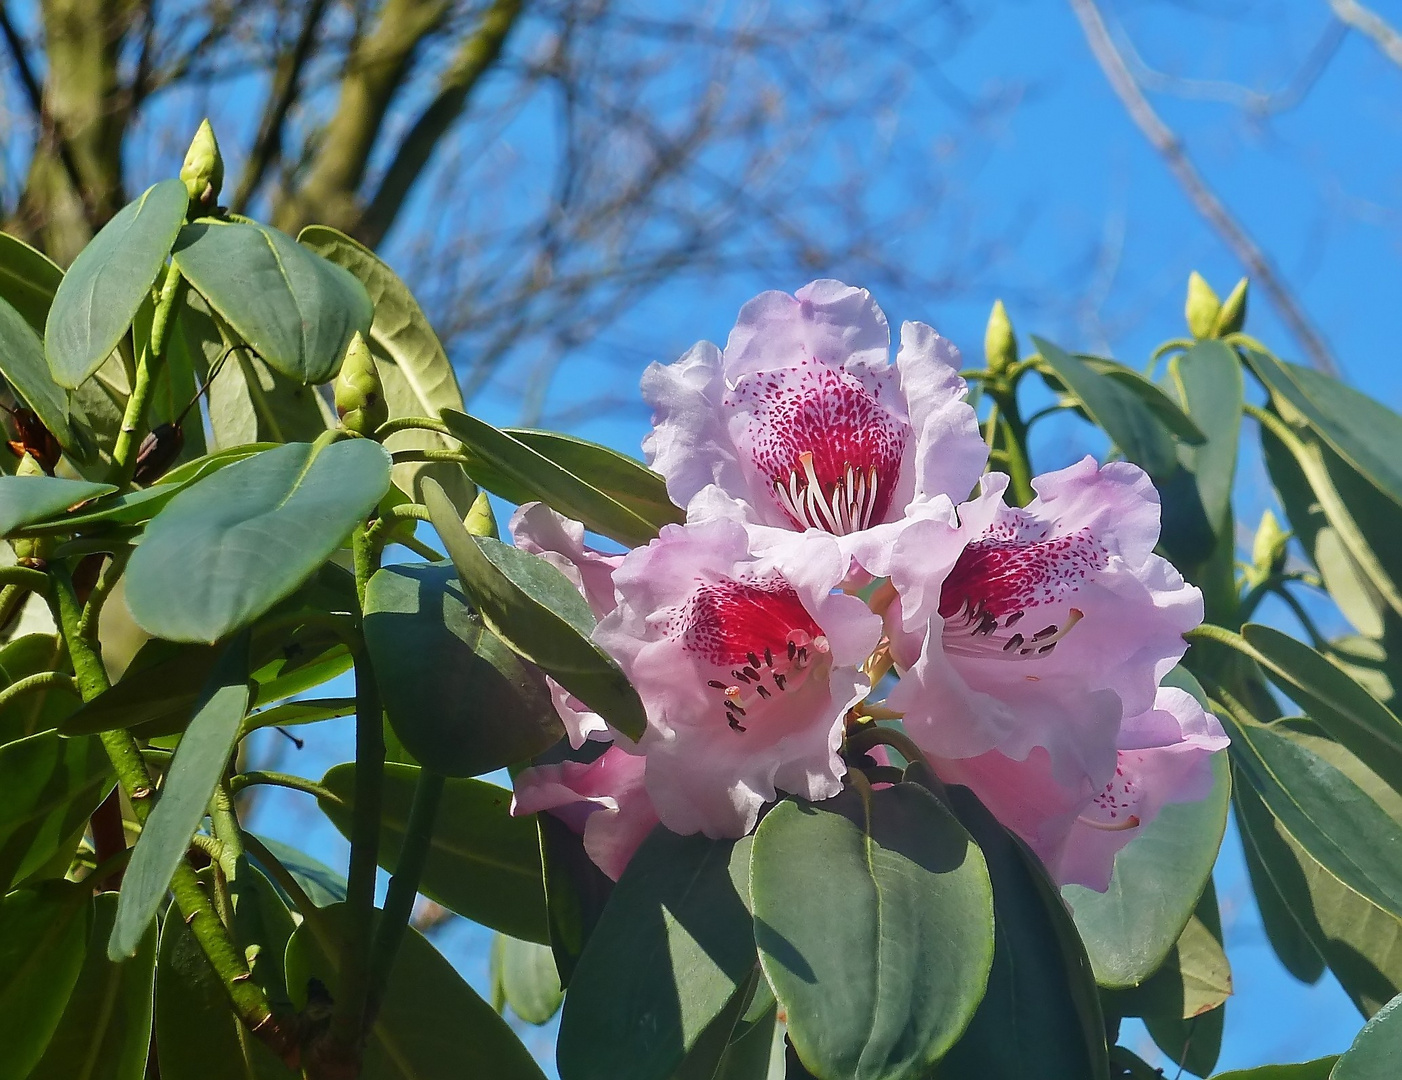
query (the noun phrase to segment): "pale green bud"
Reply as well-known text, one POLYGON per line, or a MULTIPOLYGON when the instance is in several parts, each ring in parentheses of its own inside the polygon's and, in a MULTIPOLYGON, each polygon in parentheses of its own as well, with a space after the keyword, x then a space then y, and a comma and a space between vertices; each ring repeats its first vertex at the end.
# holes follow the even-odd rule
POLYGON ((335 405, 344 429, 358 435, 369 437, 388 419, 388 407, 371 352, 360 333, 356 332, 352 338, 335 385, 335 405))
POLYGON ((464 520, 464 526, 469 533, 476 536, 489 537, 495 539, 499 538, 498 526, 486 491, 479 491, 464 520))
POLYGON ((224 165, 218 144, 210 121, 206 118, 199 127, 187 151, 180 174, 192 202, 207 210, 215 208, 224 177, 224 165))
POLYGON ((990 373, 999 374, 1018 361, 1019 355, 1014 330, 1001 300, 996 300, 989 317, 985 334, 985 354, 990 373))
POLYGON ((1287 551, 1287 545, 1291 534, 1282 528, 1272 511, 1268 508, 1263 514, 1253 541, 1252 558, 1254 571, 1253 577, 1262 582, 1270 575, 1283 569, 1287 551))
POLYGON ((1195 270, 1190 274, 1185 307, 1186 320, 1190 331, 1195 338, 1200 339, 1212 337, 1221 307, 1221 301, 1213 289, 1195 270))
POLYGON ((1233 289, 1222 305, 1215 322, 1213 336, 1220 337, 1240 331, 1244 325, 1247 313, 1248 301, 1248 278, 1242 278, 1233 289))

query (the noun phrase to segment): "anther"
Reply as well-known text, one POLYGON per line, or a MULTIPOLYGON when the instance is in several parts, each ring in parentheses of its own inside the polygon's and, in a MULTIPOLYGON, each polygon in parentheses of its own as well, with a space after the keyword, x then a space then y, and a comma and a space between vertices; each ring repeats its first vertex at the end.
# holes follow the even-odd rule
POLYGON ((760 677, 758 672, 752 667, 745 667, 742 673, 746 676, 748 681, 758 681, 760 677))
POLYGON ((765 647, 764 658, 766 668, 767 667, 772 668, 774 663, 773 658, 772 651, 769 647, 765 647))
POLYGON ((727 684, 714 679, 708 681, 708 686, 723 691, 727 689, 727 684))
POLYGON ((1024 641, 1023 635, 1019 634, 1014 634, 1003 646, 1003 651, 1006 652, 1020 647, 1024 641))
POLYGON ((1010 628, 1024 616, 1025 612, 1021 611, 1017 611, 1005 617, 1004 624, 1005 628, 1010 628))
POLYGON ((1032 638, 1034 642, 1042 640, 1056 633, 1058 628, 1054 623, 1035 633, 1032 638))
POLYGON ((793 641, 789 641, 787 644, 787 651, 789 660, 792 662, 796 658, 797 647, 793 641))
POLYGON ((776 685, 781 692, 785 690, 786 676, 776 672, 773 677, 776 685))
POLYGON ((747 659, 749 660, 751 668, 758 668, 760 665, 760 661, 755 651, 751 651, 747 653, 747 659))
POLYGON ((771 697, 770 692, 762 685, 758 685, 756 689, 761 698, 767 699, 771 697))

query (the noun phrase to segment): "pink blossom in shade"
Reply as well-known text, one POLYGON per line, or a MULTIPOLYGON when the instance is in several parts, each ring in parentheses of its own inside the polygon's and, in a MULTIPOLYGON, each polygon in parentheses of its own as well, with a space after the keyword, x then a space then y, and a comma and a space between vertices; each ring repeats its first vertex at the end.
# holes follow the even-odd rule
POLYGON ((993 815, 1030 844, 1058 884, 1079 884, 1103 893, 1109 886, 1116 853, 1137 837, 1168 803, 1199 801, 1210 793, 1213 780, 1211 756, 1229 743, 1217 719, 1205 711, 1189 693, 1173 687, 1159 687, 1153 708, 1123 721, 1117 740, 1116 761, 1110 780, 1097 788, 1084 780, 1068 787, 1056 780, 1048 752, 1039 746, 1024 760, 1015 760, 995 751, 972 758, 934 761, 938 774, 946 781, 971 788, 993 815))
POLYGON ((1007 507, 1001 500, 1007 477, 985 476, 979 496, 958 508, 957 522, 931 514, 913 520, 890 548, 890 577, 899 601, 886 613, 893 657, 903 675, 888 704, 904 712, 907 731, 926 751, 942 758, 969 758, 994 750, 1020 762, 1041 746, 1047 753, 1059 784, 1103 783, 1114 766, 1115 737, 1121 718, 1151 709, 1159 681, 1187 650, 1182 634, 1202 621, 1202 594, 1152 551, 1159 535, 1159 503, 1147 474, 1123 461, 1099 467, 1088 459, 1033 481, 1037 496, 1025 509, 1007 507))
MULTIPOLYGON (((616 605, 612 576, 623 558, 622 554, 611 555, 589 547, 584 542, 584 525, 564 517, 542 503, 534 502, 521 505, 510 519, 509 529, 517 548, 540 556, 560 570, 584 596, 596 618, 604 618, 616 605)), ((603 718, 553 680, 547 680, 555 708, 565 726, 571 745, 577 749, 588 739, 607 741, 614 737, 603 718)))
POLYGON ((649 460, 665 478, 672 500, 686 507, 711 484, 740 505, 748 522, 790 530, 814 529, 852 538, 842 548, 861 557, 882 551, 881 536, 863 535, 900 521, 911 505, 941 496, 963 500, 978 478, 988 453, 960 377, 958 351, 927 325, 905 322, 895 363, 890 363, 890 333, 884 314, 865 290, 822 279, 790 294, 765 292, 744 306, 724 350, 702 341, 673 365, 653 364, 643 376, 643 396, 654 409, 654 428, 643 444, 649 460))
POLYGON ((594 639, 619 661, 647 708, 648 726, 638 745, 647 760, 646 785, 661 820, 672 831, 722 837, 743 835, 754 826, 760 808, 782 789, 816 801, 837 794, 845 767, 838 754, 846 711, 865 697, 870 685, 860 667, 880 639, 880 621, 859 598, 833 591, 846 575, 849 561, 833 537, 820 533, 791 534, 760 557, 751 552, 746 526, 728 518, 665 527, 655 541, 628 554, 614 576, 619 605, 597 628, 594 639))
POLYGON ((659 821, 644 786, 645 759, 612 745, 596 760, 587 764, 570 761, 533 767, 522 771, 515 779, 511 814, 520 816, 541 811, 550 812, 583 837, 584 848, 593 862, 614 881, 618 880, 631 857, 659 821))

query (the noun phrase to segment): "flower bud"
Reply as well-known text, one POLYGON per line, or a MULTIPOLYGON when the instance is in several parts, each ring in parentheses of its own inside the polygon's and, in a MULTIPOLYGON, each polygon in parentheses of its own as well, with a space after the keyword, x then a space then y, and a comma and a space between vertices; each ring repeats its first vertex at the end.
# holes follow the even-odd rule
POLYGON ((388 407, 371 352, 360 333, 356 332, 352 338, 335 385, 335 405, 344 429, 355 434, 370 437, 388 418, 388 407))
POLYGON ((210 121, 206 118, 202 122, 189 147, 179 177, 184 183, 192 203, 206 210, 211 210, 215 207, 224 177, 224 164, 210 121))
POLYGON ((1288 542, 1292 534, 1283 529, 1270 509, 1265 509, 1254 538, 1252 552, 1253 572, 1251 576, 1255 582, 1264 581, 1272 574, 1280 572, 1284 567, 1288 542))
POLYGON ((498 526, 486 491, 479 491, 464 520, 464 526, 469 533, 476 536, 489 537, 495 539, 499 538, 498 526))
POLYGON ((1018 349, 1014 331, 1001 300, 996 300, 989 317, 985 335, 985 355, 990 372, 997 374, 1005 370, 1018 361, 1018 349))
POLYGON ((1222 304, 1218 296, 1208 283, 1195 271, 1190 274, 1185 307, 1186 320, 1190 331, 1195 338, 1200 339, 1212 337, 1222 304))
POLYGON ((1244 325, 1248 303, 1248 278, 1242 278, 1222 304, 1213 329, 1213 336, 1220 337, 1240 331, 1244 325))
MULTIPOLYGON (((53 539, 48 537, 16 538, 9 541, 19 565, 36 569, 44 569, 49 548, 53 546, 53 539)), ((47 473, 42 464, 31 454, 26 452, 22 456, 16 470, 16 476, 46 476, 47 473)))

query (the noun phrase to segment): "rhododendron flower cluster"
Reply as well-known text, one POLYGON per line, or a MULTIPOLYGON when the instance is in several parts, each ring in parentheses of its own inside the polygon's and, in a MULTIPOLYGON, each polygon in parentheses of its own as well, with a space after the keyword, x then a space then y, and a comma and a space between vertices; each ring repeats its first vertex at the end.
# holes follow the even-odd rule
POLYGON ((1203 798, 1211 785, 1210 757, 1228 742, 1219 724, 1191 695, 1161 683, 1186 650, 1183 634, 1202 621, 1202 595, 1157 554, 1160 503, 1148 476, 1131 463, 1085 460, 1033 480, 1036 497, 1023 508, 1007 502, 1008 476, 983 472, 988 455, 953 346, 923 323, 904 323, 894 364, 887 319, 867 291, 819 280, 795 294, 765 293, 744 306, 724 349, 703 341, 672 365, 653 364, 642 380, 655 423, 643 446, 687 520, 623 556, 587 548, 582 527, 537 504, 521 508, 511 524, 517 545, 550 560, 574 581, 600 620, 594 637, 631 679, 647 710, 647 729, 634 744, 557 686, 554 698, 574 748, 612 740, 601 757, 529 768, 516 779, 515 812, 552 811, 581 833, 591 858, 614 878, 656 821, 677 832, 736 838, 752 829, 766 805, 787 794, 820 801, 842 790, 845 735, 874 716, 895 717, 943 781, 969 786, 1001 822, 1027 840, 1056 880, 1105 890, 1118 852, 1168 803, 1203 798))

